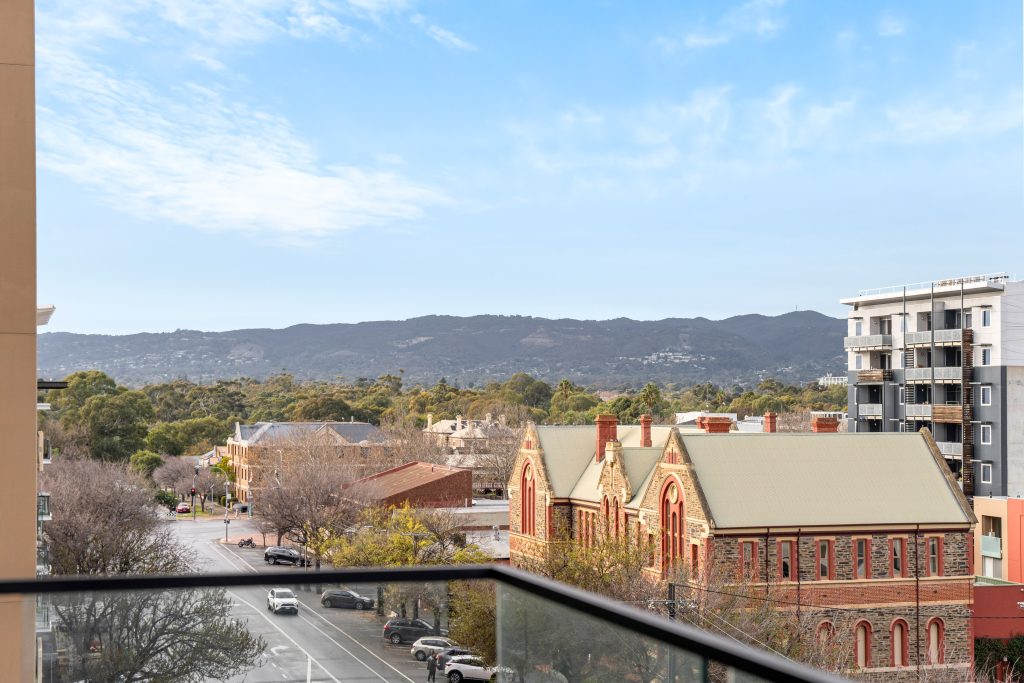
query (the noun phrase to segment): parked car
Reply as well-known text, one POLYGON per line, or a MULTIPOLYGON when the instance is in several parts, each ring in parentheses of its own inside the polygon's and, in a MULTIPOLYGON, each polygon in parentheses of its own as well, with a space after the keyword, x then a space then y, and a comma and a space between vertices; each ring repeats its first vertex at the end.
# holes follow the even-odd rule
POLYGON ((452 658, 446 665, 444 672, 451 683, 460 683, 465 680, 470 681, 490 681, 497 672, 497 668, 486 666, 481 658, 470 655, 464 655, 452 658))
POLYGON ((427 657, 452 647, 456 644, 447 639, 434 636, 419 638, 413 645, 410 652, 418 661, 426 661, 427 657))
POLYGON ((304 566, 304 561, 301 554, 292 548, 277 546, 271 546, 266 549, 264 555, 265 562, 269 564, 288 563, 295 565, 304 566))
POLYGON ((405 642, 412 642, 424 636, 448 636, 448 630, 441 629, 436 632, 433 626, 420 619, 397 618, 387 621, 383 629, 383 637, 395 645, 405 642))
POLYGON ((323 592, 321 596, 321 604, 325 607, 354 608, 358 610, 369 609, 373 607, 374 603, 373 599, 360 595, 349 589, 328 589, 323 592))
POLYGON ((269 591, 267 601, 269 610, 276 614, 280 612, 290 612, 298 614, 298 601, 296 596, 292 590, 285 588, 274 588, 269 591))
POLYGON ((441 651, 435 655, 437 669, 443 673, 445 667, 450 660, 454 657, 464 655, 469 655, 478 656, 477 653, 473 652, 467 648, 456 645, 441 651))
POLYGON ((190 513, 191 509, 189 503, 182 502, 176 505, 175 512, 178 513, 190 513))

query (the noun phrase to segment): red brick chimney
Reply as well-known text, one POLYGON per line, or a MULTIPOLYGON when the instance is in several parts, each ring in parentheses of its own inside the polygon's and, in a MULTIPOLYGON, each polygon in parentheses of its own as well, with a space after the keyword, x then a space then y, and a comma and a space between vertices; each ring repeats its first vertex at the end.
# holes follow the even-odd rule
POLYGON ((599 462, 603 461, 608 441, 617 440, 617 417, 613 414, 600 414, 594 419, 597 427, 596 461, 599 462))
POLYGON ((652 447, 651 425, 653 419, 651 415, 643 415, 640 417, 641 435, 641 447, 647 448, 652 447))
POLYGON ((766 433, 776 433, 778 428, 778 414, 770 411, 764 414, 763 431, 766 433))
POLYGON ((705 423, 706 417, 702 415, 698 415, 696 422, 697 429, 703 430, 705 427, 705 423))
POLYGON ((707 433, 728 433, 730 430, 733 422, 731 418, 723 416, 709 416, 704 418, 704 428, 707 433))
POLYGON ((834 433, 838 432, 839 421, 838 418, 821 416, 812 416, 811 425, 812 432, 819 433, 834 433))

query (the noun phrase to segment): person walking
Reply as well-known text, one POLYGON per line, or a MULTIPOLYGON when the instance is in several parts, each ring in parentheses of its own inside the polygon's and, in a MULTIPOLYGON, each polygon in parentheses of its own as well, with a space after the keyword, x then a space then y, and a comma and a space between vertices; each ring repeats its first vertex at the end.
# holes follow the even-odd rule
POLYGON ((432 683, 436 681, 436 670, 437 668, 436 655, 430 654, 427 659, 428 683, 432 683))

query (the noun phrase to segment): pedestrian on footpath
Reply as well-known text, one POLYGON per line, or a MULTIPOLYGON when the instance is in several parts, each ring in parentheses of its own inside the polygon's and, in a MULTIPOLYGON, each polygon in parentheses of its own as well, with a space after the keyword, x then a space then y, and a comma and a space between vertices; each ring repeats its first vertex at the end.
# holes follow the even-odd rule
POLYGON ((433 683, 436 679, 436 674, 437 664, 435 655, 432 654, 428 656, 427 663, 428 678, 427 679, 428 683, 433 683))

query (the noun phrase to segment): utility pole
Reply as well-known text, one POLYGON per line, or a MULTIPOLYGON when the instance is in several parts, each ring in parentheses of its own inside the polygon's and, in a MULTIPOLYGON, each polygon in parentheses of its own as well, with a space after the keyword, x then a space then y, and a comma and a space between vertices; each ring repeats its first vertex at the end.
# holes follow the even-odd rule
POLYGON ((196 489, 196 484, 197 478, 199 471, 199 465, 194 465, 194 472, 193 481, 191 489, 191 506, 193 521, 196 521, 196 511, 195 507, 196 489))

